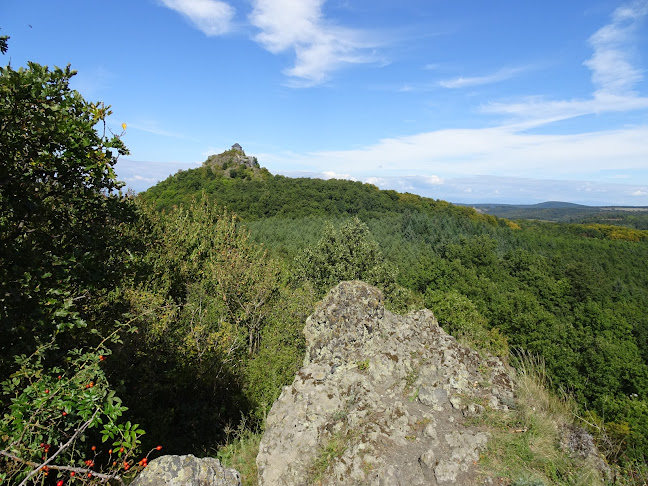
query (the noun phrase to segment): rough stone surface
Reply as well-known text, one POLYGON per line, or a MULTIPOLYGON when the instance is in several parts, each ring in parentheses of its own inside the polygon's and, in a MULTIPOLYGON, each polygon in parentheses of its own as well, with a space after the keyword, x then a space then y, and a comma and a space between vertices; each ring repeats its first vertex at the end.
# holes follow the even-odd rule
POLYGON ((203 166, 210 168, 215 172, 219 172, 222 176, 231 177, 231 171, 235 169, 242 168, 252 169, 253 175, 257 175, 259 173, 260 167, 256 157, 252 156, 247 156, 239 144, 234 144, 230 150, 217 155, 211 155, 203 164, 203 166))
POLYGON ((606 479, 611 479, 612 475, 612 471, 602 457, 599 450, 595 444, 593 436, 582 428, 572 425, 565 425, 561 431, 561 445, 562 449, 573 456, 583 459, 600 472, 606 479))
POLYGON ((155 459, 143 470, 130 485, 135 486, 241 486, 241 479, 239 474, 236 470, 223 468, 219 460, 214 458, 197 458, 192 455, 167 455, 155 459))
POLYGON ((385 310, 381 291, 361 282, 343 282, 333 289, 308 319, 304 331, 307 341, 307 351, 303 365, 290 386, 285 387, 269 413, 257 460, 260 486, 320 484, 325 485, 396 485, 411 486, 422 485, 477 484, 474 464, 488 439, 487 433, 464 425, 465 417, 481 413, 487 406, 503 410, 513 401, 512 382, 507 369, 498 358, 484 357, 461 345, 442 330, 430 310, 417 311, 406 316, 395 315, 385 310))

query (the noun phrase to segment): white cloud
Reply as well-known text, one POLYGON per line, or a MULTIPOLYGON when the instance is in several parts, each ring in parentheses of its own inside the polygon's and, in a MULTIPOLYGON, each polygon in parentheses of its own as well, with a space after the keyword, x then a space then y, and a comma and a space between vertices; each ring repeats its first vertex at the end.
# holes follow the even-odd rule
POLYGON ((351 64, 372 62, 376 60, 373 55, 367 53, 368 49, 377 45, 368 40, 366 35, 359 31, 336 25, 324 18, 322 7, 325 0, 253 0, 254 9, 249 17, 251 23, 262 31, 255 38, 265 49, 275 54, 290 50, 295 52, 295 65, 284 72, 290 77, 299 78, 301 82, 293 83, 294 86, 309 86, 321 83, 327 79, 330 72, 346 64, 351 64))
POLYGON ((353 150, 317 152, 298 156, 302 164, 307 164, 315 169, 337 171, 353 167, 352 176, 359 178, 396 176, 404 177, 403 168, 407 166, 407 172, 430 177, 427 183, 443 183, 442 177, 448 177, 471 173, 525 177, 537 177, 538 173, 554 178, 580 176, 583 172, 590 173, 607 170, 613 167, 617 170, 644 169, 648 158, 648 126, 568 135, 529 134, 524 132, 525 126, 502 126, 490 128, 441 130, 402 137, 384 139, 373 145, 353 150))
POLYGON ((443 184, 431 184, 415 183, 421 178, 416 176, 398 177, 372 177, 365 181, 376 185, 382 189, 393 189, 399 191, 411 191, 423 196, 461 203, 473 204, 482 203, 503 203, 526 204, 548 201, 569 201, 582 204, 601 205, 648 205, 648 192, 645 187, 626 184, 615 184, 603 182, 588 182, 580 180, 566 180, 505 177, 482 175, 446 179, 443 184), (638 200, 637 195, 645 198, 638 200))
POLYGON ((648 109, 648 98, 644 97, 603 93, 599 93, 595 98, 576 100, 547 100, 541 97, 529 97, 520 101, 511 103, 492 102, 482 106, 482 111, 486 113, 503 114, 535 120, 529 127, 541 125, 560 120, 590 114, 598 114, 606 112, 624 112, 644 109, 648 109))
POLYGON ((503 81, 511 78, 527 69, 528 68, 518 67, 516 68, 509 68, 501 69, 498 71, 488 75, 473 77, 460 77, 453 79, 443 80, 438 83, 441 87, 453 89, 456 88, 462 88, 494 83, 503 81))
POLYGON ((407 175, 409 176, 368 177, 362 181, 374 185, 382 189, 391 189, 403 192, 412 192, 418 194, 428 194, 445 183, 439 176, 415 175, 407 175))
POLYGON ((354 178, 349 174, 347 174, 337 173, 333 171, 324 171, 321 175, 322 180, 323 179, 342 179, 356 181, 354 180, 358 180, 354 178))
MULTIPOLYGON (((587 64, 591 71, 596 92, 589 99, 547 100, 541 97, 532 97, 511 103, 492 103, 484 107, 483 111, 513 116, 517 123, 484 128, 440 130, 381 140, 374 144, 353 150, 317 152, 300 156, 298 160, 316 170, 350 171, 352 175, 384 187, 416 187, 416 181, 402 172, 405 166, 409 175, 413 172, 422 176, 439 178, 437 186, 445 186, 450 178, 469 173, 524 178, 537 178, 538 174, 553 179, 577 178, 582 179, 608 177, 612 167, 614 172, 645 169, 648 158, 648 125, 573 134, 546 134, 528 133, 529 129, 567 118, 605 112, 623 112, 648 109, 648 97, 642 97, 631 91, 639 71, 630 64, 629 57, 622 57, 630 68, 615 70, 612 63, 606 63, 607 53, 623 44, 624 50, 614 55, 623 56, 629 52, 633 29, 648 13, 648 0, 643 0, 615 10, 609 23, 589 39, 595 53, 587 64)), ((507 73, 503 71, 481 78, 465 78, 455 86, 502 78, 507 73)), ((579 192, 584 195, 588 186, 580 185, 579 192)), ((475 188, 473 182, 461 189, 475 188)), ((433 179, 427 181, 426 188, 433 185, 433 179)), ((646 179, 634 181, 639 184, 646 184, 646 179)))
POLYGON ((170 175, 175 173, 179 170, 184 170, 196 168, 200 165, 199 163, 173 162, 163 162, 137 161, 127 158, 120 158, 115 167, 119 180, 124 181, 129 189, 136 191, 142 191, 158 182, 166 179, 170 175))
POLYGON ((589 38, 589 43, 593 49, 593 56, 583 63, 592 71, 592 80, 595 90, 592 97, 587 99, 557 100, 549 100, 539 97, 528 98, 517 102, 505 102, 489 103, 482 108, 484 112, 503 114, 536 120, 535 126, 551 122, 588 114, 597 114, 607 112, 623 112, 648 108, 648 97, 639 96, 632 88, 643 78, 642 71, 632 64, 632 57, 634 34, 640 23, 648 14, 648 0, 641 0, 618 8, 612 14, 611 22, 600 29, 589 38))
POLYGON ((435 175, 431 176, 420 176, 420 179, 425 183, 429 185, 439 185, 444 183, 443 179, 435 175))
POLYGON ((632 65, 631 58, 633 35, 639 24, 648 13, 648 1, 642 0, 616 9, 612 15, 612 21, 600 29, 589 38, 589 42, 594 51, 593 56, 584 63, 592 72, 592 81, 597 89, 597 94, 625 94, 630 93, 635 84, 643 78, 642 71, 632 65))
POLYGON ((180 13, 190 20, 193 24, 207 36, 216 36, 224 34, 231 30, 231 24, 235 13, 235 9, 227 3, 219 0, 161 0, 162 4, 171 9, 180 13))

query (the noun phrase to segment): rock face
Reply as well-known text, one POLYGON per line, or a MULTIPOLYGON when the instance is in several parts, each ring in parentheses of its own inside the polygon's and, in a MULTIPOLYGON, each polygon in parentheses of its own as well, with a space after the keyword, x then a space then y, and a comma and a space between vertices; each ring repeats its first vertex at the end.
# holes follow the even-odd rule
POLYGON ((481 413, 485 407, 504 409, 513 402, 512 383, 507 370, 498 358, 484 357, 458 343, 441 329, 430 310, 421 310, 402 317, 384 310, 382 293, 377 289, 358 281, 342 283, 332 290, 306 322, 305 332, 308 348, 304 362, 292 385, 285 387, 269 413, 257 460, 260 486, 320 484, 325 485, 370 485, 399 486, 462 484, 467 485, 476 483, 474 465, 488 439, 488 434, 462 424, 468 416, 481 413))
POLYGON ((240 474, 235 470, 223 468, 219 460, 212 458, 199 459, 192 455, 177 456, 172 454, 154 459, 137 477, 130 486, 241 486, 240 474))
POLYGON ((229 150, 217 155, 211 155, 203 164, 204 166, 213 168, 211 169, 225 171, 226 174, 229 174, 228 169, 230 170, 239 167, 250 169, 259 169, 260 167, 256 157, 252 156, 247 156, 240 145, 237 143, 229 150))

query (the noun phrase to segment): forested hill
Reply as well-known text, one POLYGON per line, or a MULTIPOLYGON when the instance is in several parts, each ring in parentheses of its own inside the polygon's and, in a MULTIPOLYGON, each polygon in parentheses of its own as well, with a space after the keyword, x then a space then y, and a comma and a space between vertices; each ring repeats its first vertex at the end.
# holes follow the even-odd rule
MULTIPOLYGON (((390 293, 396 307, 427 307, 433 310, 446 330, 477 341, 484 339, 497 348, 502 334, 512 349, 542 356, 554 386, 572 392, 593 424, 610 423, 612 455, 628 454, 635 459, 648 454, 648 232, 632 228, 599 224, 569 224, 519 220, 514 222, 441 201, 379 189, 371 185, 343 180, 295 179, 263 173, 263 178, 242 167, 227 175, 206 165, 197 169, 179 172, 141 195, 160 210, 186 204, 205 193, 211 201, 238 214, 249 229, 252 239, 265 245, 274 256, 281 257, 297 278, 309 275, 308 265, 333 267, 353 254, 358 228, 348 221, 356 215, 379 247, 381 257, 393 270, 398 287, 390 293)), ((326 281, 360 276, 343 272, 326 281)))
POLYGON ((200 168, 180 171, 141 194, 142 199, 153 201, 157 210, 168 209, 174 206, 186 205, 205 194, 218 205, 236 213, 244 222, 275 216, 297 218, 307 216, 325 216, 332 218, 355 215, 365 218, 383 216, 388 213, 400 213, 414 209, 439 211, 463 216, 492 225, 498 224, 496 216, 482 215, 471 208, 452 205, 448 203, 407 193, 403 194, 392 190, 380 190, 374 185, 344 180, 330 179, 292 178, 271 174, 265 169, 256 170, 241 164, 233 166, 212 165, 213 155, 200 168))

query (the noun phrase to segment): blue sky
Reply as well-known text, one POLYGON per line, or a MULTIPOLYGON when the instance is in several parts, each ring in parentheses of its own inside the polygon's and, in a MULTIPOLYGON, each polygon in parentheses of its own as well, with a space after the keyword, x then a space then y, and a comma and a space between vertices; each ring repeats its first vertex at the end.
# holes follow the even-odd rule
POLYGON ((4 61, 20 67, 29 60, 49 65, 72 65, 79 73, 72 84, 88 99, 112 104, 111 124, 118 133, 125 122, 128 127, 123 139, 132 152, 116 165, 120 178, 139 191, 179 170, 196 167, 211 154, 223 152, 236 142, 274 174, 347 178, 454 202, 530 203, 559 200, 589 204, 648 205, 648 0, 623 2, 608 0, 485 1, 481 0, 181 0, 2 0, 0 7, 0 34, 12 37, 4 61))

